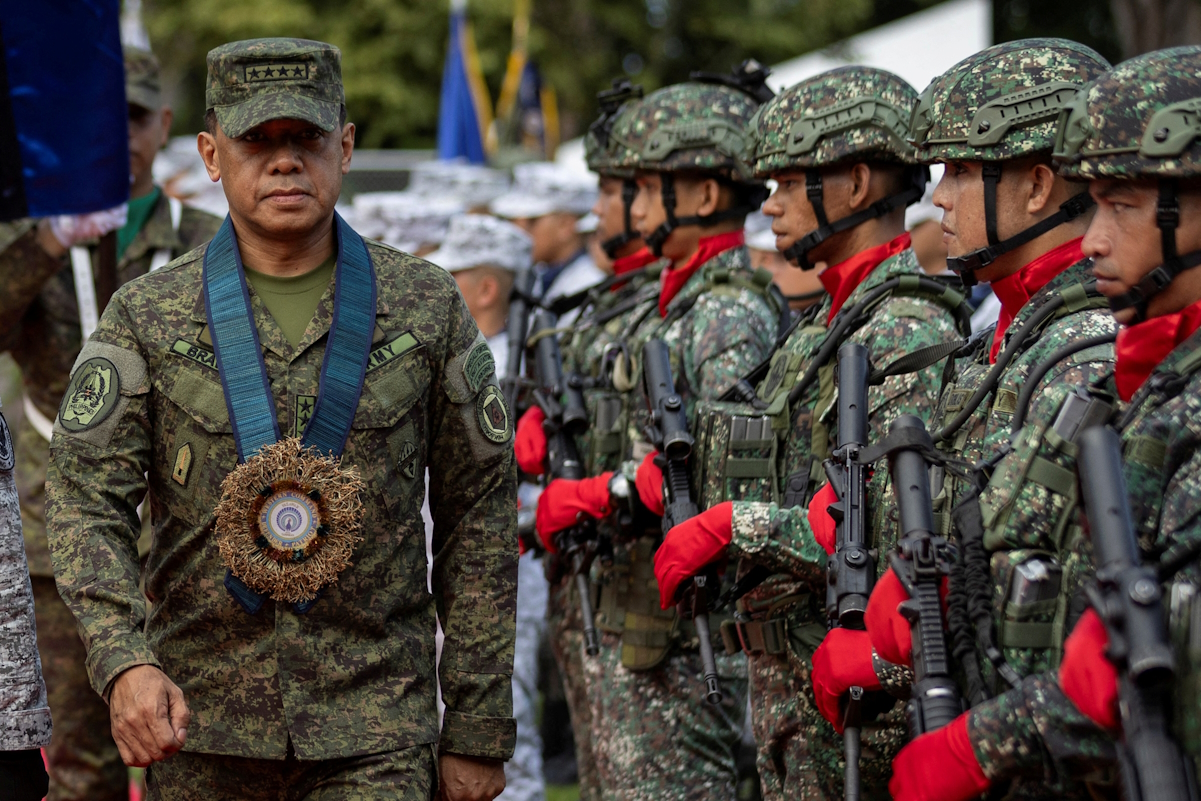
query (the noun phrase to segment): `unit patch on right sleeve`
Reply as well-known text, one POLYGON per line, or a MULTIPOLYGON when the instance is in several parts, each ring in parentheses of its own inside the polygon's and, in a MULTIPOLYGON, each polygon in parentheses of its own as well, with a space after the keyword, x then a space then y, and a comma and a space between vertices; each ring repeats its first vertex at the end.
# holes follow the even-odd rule
POLYGON ((120 382, 117 369, 111 361, 102 357, 92 357, 79 366, 71 380, 60 409, 59 422, 67 431, 76 432, 87 430, 103 422, 114 409, 119 398, 120 382))

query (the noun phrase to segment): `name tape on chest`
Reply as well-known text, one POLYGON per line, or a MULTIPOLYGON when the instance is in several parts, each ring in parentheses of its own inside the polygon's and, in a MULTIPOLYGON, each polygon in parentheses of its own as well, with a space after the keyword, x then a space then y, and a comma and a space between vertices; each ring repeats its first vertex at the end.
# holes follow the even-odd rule
POLYGON ((415 349, 421 344, 409 331, 385 344, 375 348, 369 353, 367 368, 367 373, 375 370, 415 349))
POLYGON ((186 340, 178 339, 172 347, 172 351, 206 367, 216 370, 217 368, 216 361, 214 353, 186 340))

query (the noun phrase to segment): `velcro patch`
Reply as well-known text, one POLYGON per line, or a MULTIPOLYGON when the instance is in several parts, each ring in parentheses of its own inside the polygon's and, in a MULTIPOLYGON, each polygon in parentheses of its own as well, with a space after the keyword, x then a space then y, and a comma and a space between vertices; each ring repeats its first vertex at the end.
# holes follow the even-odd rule
POLYGON ((281 62, 281 63, 246 66, 245 71, 245 82, 250 82, 303 79, 307 80, 310 76, 309 70, 310 64, 303 62, 281 62))
POLYGON ((478 392, 480 388, 495 372, 495 362, 490 349, 486 342, 477 342, 468 355, 464 365, 464 376, 472 393, 478 392))
POLYGON ((172 347, 172 351, 199 364, 213 369, 217 369, 214 353, 184 339, 178 339, 172 347))
POLYGON ((481 430, 485 437, 494 443, 504 443, 512 436, 511 418, 500 389, 495 385, 488 385, 477 397, 477 416, 481 430))
POLYGON ((76 432, 83 431, 98 425, 106 419, 116 406, 120 391, 120 379, 117 369, 111 361, 102 357, 93 357, 84 362, 76 369, 64 397, 59 414, 59 422, 67 431, 76 432))
POLYGON ((376 369, 407 353, 421 344, 409 331, 405 333, 385 344, 373 349, 369 355, 367 366, 368 372, 376 369))

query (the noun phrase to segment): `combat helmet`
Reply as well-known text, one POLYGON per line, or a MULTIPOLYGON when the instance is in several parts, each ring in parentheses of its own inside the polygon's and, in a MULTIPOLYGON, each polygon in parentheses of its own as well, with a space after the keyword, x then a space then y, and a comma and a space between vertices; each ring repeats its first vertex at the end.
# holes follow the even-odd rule
POLYGON ((1102 74, 1111 65, 1099 54, 1082 44, 1058 38, 1032 38, 999 44, 968 57, 937 78, 922 93, 911 123, 917 158, 924 163, 958 160, 983 162, 982 174, 987 247, 946 260, 968 288, 976 283, 975 272, 991 264, 996 258, 1083 214, 1093 203, 1087 192, 1067 199, 1053 215, 1002 241, 997 234, 996 195, 1005 161, 1053 151, 1058 113, 1085 84, 1102 74))
POLYGON ((615 161, 620 147, 610 135, 619 117, 631 113, 632 109, 643 96, 643 87, 630 83, 626 78, 614 78, 610 89, 598 93, 597 97, 600 108, 600 115, 590 126, 584 140, 585 159, 589 170, 603 176, 622 179, 623 232, 600 243, 602 249, 610 259, 616 259, 622 247, 640 238, 631 221, 631 210, 637 189, 632 168, 616 166, 615 161))
POLYGON ((1201 249, 1182 255, 1177 252, 1176 231, 1180 223, 1179 180, 1201 177, 1201 46, 1184 46, 1149 53, 1121 63, 1085 87, 1062 109, 1053 153, 1065 178, 1079 179, 1158 180, 1157 225, 1161 231, 1162 262, 1127 293, 1109 300, 1113 312, 1135 307, 1137 320, 1145 320, 1148 302, 1185 270, 1201 265, 1201 249))
POLYGON ((766 197, 766 187, 752 175, 749 162, 749 139, 745 128, 760 104, 774 95, 765 82, 770 71, 752 59, 737 66, 730 74, 691 73, 691 81, 659 89, 636 104, 629 114, 621 114, 609 134, 618 146, 614 167, 654 171, 662 174, 662 196, 667 220, 645 239, 648 246, 657 257, 671 232, 680 226, 697 225, 705 227, 747 215, 758 208, 766 197), (736 200, 731 208, 709 215, 677 218, 674 173, 687 171, 709 173, 735 188, 736 200))
POLYGON ((764 179, 782 170, 804 170, 806 174, 806 193, 817 218, 818 228, 799 239, 782 254, 806 270, 813 267, 807 253, 833 235, 917 202, 923 196, 929 170, 917 164, 909 139, 909 124, 918 93, 907 82, 890 72, 865 66, 848 66, 828 71, 788 88, 760 109, 750 126, 754 142, 754 174, 764 179), (909 165, 903 190, 873 203, 869 208, 829 222, 824 205, 821 169, 843 164, 868 161, 909 165))

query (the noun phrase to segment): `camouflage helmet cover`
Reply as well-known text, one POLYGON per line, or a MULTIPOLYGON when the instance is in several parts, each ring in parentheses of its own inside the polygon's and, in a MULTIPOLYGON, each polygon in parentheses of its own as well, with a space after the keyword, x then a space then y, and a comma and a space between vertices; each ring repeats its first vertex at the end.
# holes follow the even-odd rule
POLYGON ((828 71, 795 85, 781 93, 762 107, 750 125, 754 143, 754 173, 761 178, 781 170, 832 166, 846 161, 870 159, 905 164, 915 164, 912 146, 908 143, 909 123, 917 98, 916 90, 901 78, 887 71, 863 66, 847 66, 828 71))
POLYGON ((749 164, 750 151, 747 127, 759 103, 744 91, 720 84, 691 81, 656 90, 636 104, 629 113, 622 113, 610 134, 618 147, 611 165, 618 168, 671 172, 691 170, 718 173, 737 181, 747 183, 753 182, 749 164))
POLYGON ((599 117, 590 125, 584 139, 585 160, 589 170, 602 175, 624 178, 632 177, 634 169, 617 167, 615 161, 622 148, 611 135, 623 116, 630 114, 643 95, 642 87, 630 83, 626 78, 613 79, 612 88, 601 92, 597 96, 600 109, 599 117))
POLYGON ((1201 46, 1184 46, 1149 53, 1121 63, 1082 90, 1061 115, 1054 156, 1061 162, 1060 173, 1068 178, 1181 178, 1201 175, 1201 46))
POLYGON ((1110 68, 1108 62, 1093 50, 1076 42, 1055 38, 1031 38, 999 44, 968 57, 934 80, 921 95, 911 125, 917 158, 926 163, 956 159, 987 161, 1003 161, 1053 150, 1058 111, 1073 98, 1078 89, 1110 68))

